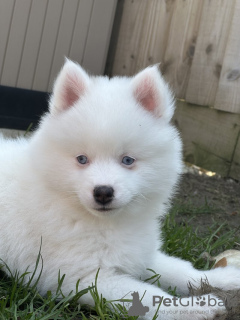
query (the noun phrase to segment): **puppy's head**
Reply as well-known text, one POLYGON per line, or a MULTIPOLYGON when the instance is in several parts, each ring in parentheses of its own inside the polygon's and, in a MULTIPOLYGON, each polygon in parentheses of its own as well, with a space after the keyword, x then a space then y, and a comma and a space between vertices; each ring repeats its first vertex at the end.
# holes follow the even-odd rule
POLYGON ((55 83, 50 102, 50 111, 43 119, 39 129, 33 140, 35 146, 34 157, 34 164, 46 183, 53 189, 76 201, 91 213, 98 216, 111 215, 119 212, 123 209, 128 212, 139 212, 143 206, 151 206, 151 201, 157 200, 164 202, 168 199, 181 168, 181 145, 177 132, 169 123, 174 109, 172 97, 156 66, 147 68, 132 78, 117 77, 110 79, 106 77, 90 77, 79 65, 67 60, 55 83))

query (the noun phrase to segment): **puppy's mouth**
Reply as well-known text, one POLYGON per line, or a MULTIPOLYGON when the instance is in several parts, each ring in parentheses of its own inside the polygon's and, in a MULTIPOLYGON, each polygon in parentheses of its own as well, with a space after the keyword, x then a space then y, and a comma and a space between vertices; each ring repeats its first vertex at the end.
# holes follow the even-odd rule
POLYGON ((94 207, 90 210, 93 215, 100 217, 108 217, 117 215, 121 210, 123 208, 119 207, 113 206, 115 207, 113 207, 105 205, 106 206, 102 205, 104 206, 94 207))
POLYGON ((104 207, 95 208, 95 210, 102 212, 111 211, 115 209, 116 208, 111 208, 103 206, 104 207))

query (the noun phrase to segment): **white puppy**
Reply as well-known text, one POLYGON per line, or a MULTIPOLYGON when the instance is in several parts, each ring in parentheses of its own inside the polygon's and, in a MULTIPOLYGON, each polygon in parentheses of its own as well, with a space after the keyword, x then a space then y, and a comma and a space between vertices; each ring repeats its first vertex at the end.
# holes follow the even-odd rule
MULTIPOLYGON (((10 140, 0 139, 0 256, 14 273, 17 269, 21 274, 28 268, 33 271, 42 238, 43 272, 38 285, 39 291, 44 295, 48 289, 54 291, 57 287, 58 271, 66 275, 62 290, 66 294, 75 289, 76 282, 80 278, 80 289, 86 288, 94 282, 96 272, 100 269, 98 279, 98 290, 108 300, 117 300, 128 294, 125 298, 132 298, 131 293, 135 291, 141 298, 146 290, 142 303, 147 311, 144 318, 151 319, 159 306, 159 297, 163 297, 158 319, 202 319, 203 315, 211 320, 216 313, 224 311, 224 307, 218 304, 201 306, 196 297, 187 308, 189 297, 177 302, 162 289, 177 286, 178 291, 184 295, 188 294, 187 281, 199 281, 207 276, 211 285, 227 289, 240 288, 240 271, 232 267, 202 272, 194 269, 190 263, 167 255, 159 251, 161 244, 158 218, 165 215, 167 204, 181 171, 181 143, 177 132, 169 123, 174 110, 172 95, 162 78, 156 66, 147 68, 132 78, 124 78, 90 77, 79 65, 67 60, 56 81, 50 103, 49 113, 44 116, 37 131, 28 139, 10 140), (161 289, 142 280, 153 275, 146 268, 151 268, 161 275, 161 289)), ((93 304, 90 294, 85 294, 80 302, 93 304)))

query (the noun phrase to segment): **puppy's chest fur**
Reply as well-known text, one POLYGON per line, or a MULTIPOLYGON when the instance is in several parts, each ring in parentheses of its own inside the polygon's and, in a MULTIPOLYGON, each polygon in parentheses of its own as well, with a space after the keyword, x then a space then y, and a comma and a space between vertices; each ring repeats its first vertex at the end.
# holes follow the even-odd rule
POLYGON ((59 256, 59 251, 64 250, 64 248, 71 248, 77 256, 81 257, 84 261, 88 263, 90 262, 99 267, 108 267, 117 266, 121 268, 127 268, 129 274, 129 268, 136 268, 136 265, 140 264, 146 266, 148 261, 149 261, 152 250, 156 242, 155 235, 156 234, 155 230, 156 226, 154 226, 149 223, 144 225, 143 227, 142 222, 132 224, 131 218, 127 220, 125 224, 110 223, 104 224, 96 224, 95 221, 90 222, 81 220, 73 224, 65 225, 66 222, 63 222, 62 226, 59 225, 58 231, 52 234, 49 228, 45 237, 45 244, 47 251, 55 251, 54 247, 59 247, 55 249, 57 253, 56 258, 57 260, 59 256), (48 239, 49 237, 50 247, 48 247, 48 239))

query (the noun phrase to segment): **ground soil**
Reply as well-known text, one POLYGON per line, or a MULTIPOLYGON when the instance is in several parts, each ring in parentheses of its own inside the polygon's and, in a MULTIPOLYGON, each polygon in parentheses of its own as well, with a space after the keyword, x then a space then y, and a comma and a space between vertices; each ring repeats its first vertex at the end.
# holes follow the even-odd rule
MULTIPOLYGON (((222 178, 216 175, 209 177, 205 171, 196 167, 192 167, 187 169, 185 174, 182 177, 174 203, 180 202, 182 206, 186 205, 186 208, 197 208, 194 219, 188 220, 189 223, 198 228, 199 232, 205 232, 208 226, 211 226, 215 222, 219 224, 226 223, 231 229, 235 229, 239 239, 236 249, 240 250, 240 182, 229 179, 222 178), (209 206, 209 210, 205 209, 209 206)), ((203 288, 198 289, 198 292, 191 292, 196 295, 200 295, 211 292, 223 300, 228 311, 225 315, 215 317, 214 320, 240 320, 240 290, 225 291, 207 286, 203 288)), ((178 215, 177 218, 178 222, 180 223, 192 214, 185 211, 183 213, 178 215)))
MULTIPOLYGON (((220 176, 216 175, 210 177, 206 174, 212 174, 196 167, 192 167, 187 169, 187 173, 183 174, 178 190, 177 194, 174 201, 179 201, 187 206, 189 204, 197 209, 197 213, 190 223, 192 223, 194 227, 198 227, 199 230, 204 232, 204 229, 216 222, 220 224, 226 222, 231 228, 235 228, 240 237, 240 182, 232 179, 221 178, 220 176), (206 209, 206 206, 209 206, 209 213, 206 209), (203 208, 202 213, 201 208, 203 208)), ((187 218, 183 217, 189 213, 186 211, 182 218, 187 218)), ((181 219, 180 215, 177 219, 181 219)))

